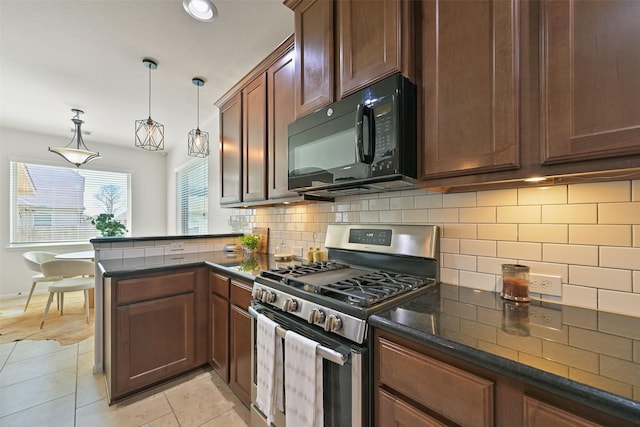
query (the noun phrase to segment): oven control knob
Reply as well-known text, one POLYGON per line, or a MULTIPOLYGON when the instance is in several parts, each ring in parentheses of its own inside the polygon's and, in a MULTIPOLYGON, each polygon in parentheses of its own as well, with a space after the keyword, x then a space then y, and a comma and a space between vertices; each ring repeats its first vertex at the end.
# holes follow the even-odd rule
POLYGON ((308 323, 312 324, 317 323, 322 323, 325 319, 325 313, 316 308, 315 308, 310 311, 308 319, 308 323))
POLYGON ((298 310, 299 305, 298 301, 297 301, 293 299, 288 299, 284 301, 283 310, 286 312, 294 312, 298 310))
POLYGON ((263 291, 263 289, 258 288, 254 288, 252 292, 252 295, 253 299, 260 300, 262 299, 263 291))
POLYGON ((275 302, 276 298, 276 293, 268 290, 266 290, 262 292, 261 301, 265 303, 271 303, 275 302))
POLYGON ((332 331, 337 331, 341 329, 342 327, 342 320, 338 317, 334 315, 329 315, 326 320, 324 326, 325 331, 329 332, 332 331))

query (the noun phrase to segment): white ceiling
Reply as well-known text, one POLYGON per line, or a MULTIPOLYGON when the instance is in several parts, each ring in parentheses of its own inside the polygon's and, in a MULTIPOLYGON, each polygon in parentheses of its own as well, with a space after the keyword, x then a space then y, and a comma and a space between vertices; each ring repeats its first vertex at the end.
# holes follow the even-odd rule
MULTIPOLYGON (((191 81, 193 77, 203 77, 206 83, 200 90, 200 129, 210 132, 219 111, 212 104, 293 32, 293 12, 285 7, 280 0, 214 0, 219 16, 210 23, 199 22, 187 15, 180 0, 0 0, 0 126, 72 138, 71 107, 84 110, 83 138, 90 149, 92 141, 134 147, 134 121, 148 118, 148 69, 141 63, 145 56, 158 61, 158 68, 151 71, 151 117, 165 126, 165 151, 186 146, 187 132, 196 126, 196 88, 191 81)), ((215 142, 219 135, 213 134, 209 137, 215 142)))

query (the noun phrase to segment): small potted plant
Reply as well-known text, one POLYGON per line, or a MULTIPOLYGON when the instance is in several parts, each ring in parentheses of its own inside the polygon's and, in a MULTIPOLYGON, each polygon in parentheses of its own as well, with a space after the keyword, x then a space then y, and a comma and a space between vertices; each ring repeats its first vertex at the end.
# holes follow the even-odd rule
POLYGON ((91 222, 101 234, 102 237, 108 237, 123 236, 128 231, 123 223, 115 219, 113 214, 102 213, 91 219, 91 222))
POLYGON ((246 234, 238 238, 240 243, 243 247, 247 253, 251 253, 257 248, 259 243, 261 239, 261 235, 257 234, 246 234))

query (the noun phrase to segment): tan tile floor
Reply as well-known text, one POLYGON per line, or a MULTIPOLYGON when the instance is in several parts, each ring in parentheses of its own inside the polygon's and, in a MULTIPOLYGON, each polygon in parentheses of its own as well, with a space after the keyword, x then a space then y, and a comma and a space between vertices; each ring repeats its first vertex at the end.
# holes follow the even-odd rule
POLYGON ((167 426, 246 427, 249 423, 249 411, 233 394, 216 373, 207 368, 203 368, 109 406, 107 402, 103 374, 93 374, 94 342, 93 337, 76 344, 62 346, 56 341, 19 341, 0 345, 0 427, 18 426, 22 427, 41 426, 84 426, 97 427, 126 426, 163 427, 167 426))

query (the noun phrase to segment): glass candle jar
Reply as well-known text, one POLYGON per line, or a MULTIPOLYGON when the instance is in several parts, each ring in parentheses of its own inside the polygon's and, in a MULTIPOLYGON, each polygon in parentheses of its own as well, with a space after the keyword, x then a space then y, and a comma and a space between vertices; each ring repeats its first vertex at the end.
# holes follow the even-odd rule
POLYGON ((507 300, 522 302, 526 302, 530 301, 529 292, 529 272, 530 268, 528 266, 516 264, 502 264, 502 277, 503 285, 501 295, 501 297, 507 300))

